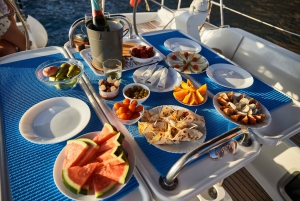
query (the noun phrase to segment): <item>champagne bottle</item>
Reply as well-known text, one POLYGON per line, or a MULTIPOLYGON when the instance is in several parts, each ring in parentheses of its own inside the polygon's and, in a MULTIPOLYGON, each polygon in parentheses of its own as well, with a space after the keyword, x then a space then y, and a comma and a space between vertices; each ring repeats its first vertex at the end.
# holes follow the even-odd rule
POLYGON ((103 13, 102 8, 102 4, 101 0, 91 0, 92 12, 93 21, 94 29, 96 29, 98 31, 110 31, 107 21, 103 13))

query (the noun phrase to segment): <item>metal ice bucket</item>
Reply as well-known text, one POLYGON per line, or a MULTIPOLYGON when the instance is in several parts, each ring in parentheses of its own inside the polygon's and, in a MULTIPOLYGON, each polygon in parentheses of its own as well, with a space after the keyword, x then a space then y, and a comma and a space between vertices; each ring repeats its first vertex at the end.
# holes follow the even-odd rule
POLYGON ((101 70, 102 68, 102 62, 108 59, 117 59, 121 61, 122 61, 122 51, 123 35, 123 31, 124 23, 118 19, 116 18, 107 18, 107 21, 110 28, 110 32, 101 31, 97 31, 92 29, 92 21, 88 21, 86 24, 87 33, 90 45, 93 61, 92 59, 92 64, 96 69, 101 70))

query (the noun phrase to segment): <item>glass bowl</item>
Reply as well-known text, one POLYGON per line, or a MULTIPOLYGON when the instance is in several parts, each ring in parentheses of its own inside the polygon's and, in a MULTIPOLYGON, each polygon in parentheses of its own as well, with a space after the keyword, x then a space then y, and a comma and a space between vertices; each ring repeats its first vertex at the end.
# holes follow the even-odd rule
MULTIPOLYGON (((139 113, 139 117, 135 118, 136 119, 128 120, 120 119, 117 114, 117 109, 116 111, 115 107, 113 107, 112 110, 113 113, 116 118, 118 118, 118 120, 122 123, 126 125, 131 125, 139 121, 142 117, 144 113, 144 109, 145 110, 143 106, 143 110, 140 112, 139 113)), ((138 106, 141 104, 136 105, 138 106)))
POLYGON ((74 88, 78 82, 82 75, 84 71, 84 66, 80 61, 73 59, 53 59, 55 60, 50 60, 41 64, 37 67, 35 72, 37 79, 43 83, 48 86, 52 86, 59 90, 68 90, 74 88), (58 71, 55 73, 47 71, 49 67, 53 67, 54 66, 58 67, 58 71))

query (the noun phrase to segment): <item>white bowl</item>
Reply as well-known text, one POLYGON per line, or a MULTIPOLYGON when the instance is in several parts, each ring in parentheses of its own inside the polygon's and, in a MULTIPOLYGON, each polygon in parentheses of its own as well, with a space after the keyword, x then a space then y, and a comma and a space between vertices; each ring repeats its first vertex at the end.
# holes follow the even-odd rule
POLYGON ((100 96, 104 99, 111 100, 117 98, 119 93, 119 88, 121 87, 118 87, 116 91, 112 92, 106 92, 101 90, 99 85, 99 92, 100 96))
POLYGON ((132 59, 137 62, 140 63, 147 63, 151 61, 152 61, 156 54, 156 52, 157 51, 153 50, 154 55, 152 57, 148 58, 140 58, 133 56, 132 55, 131 51, 132 47, 129 51, 130 54, 132 59))
POLYGON ((133 83, 126 85, 123 89, 123 96, 128 99, 130 99, 130 101, 135 100, 139 103, 137 104, 140 104, 146 101, 150 95, 150 89, 145 85, 138 83, 133 83), (143 88, 144 89, 148 90, 148 95, 146 97, 138 99, 136 98, 132 98, 126 95, 125 96, 125 92, 130 88, 133 88, 135 86, 139 86, 143 88))

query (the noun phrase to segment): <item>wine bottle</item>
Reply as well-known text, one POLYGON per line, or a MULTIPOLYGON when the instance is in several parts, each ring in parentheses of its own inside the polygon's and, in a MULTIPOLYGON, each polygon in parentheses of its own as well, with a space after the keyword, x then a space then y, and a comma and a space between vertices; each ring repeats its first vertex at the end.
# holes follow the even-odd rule
POLYGON ((92 12, 92 16, 94 28, 95 29, 98 31, 110 31, 107 21, 103 13, 102 8, 102 4, 101 0, 91 0, 92 12))

